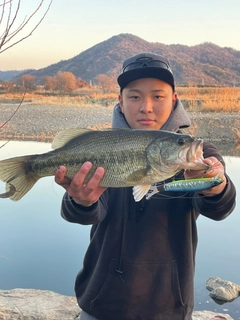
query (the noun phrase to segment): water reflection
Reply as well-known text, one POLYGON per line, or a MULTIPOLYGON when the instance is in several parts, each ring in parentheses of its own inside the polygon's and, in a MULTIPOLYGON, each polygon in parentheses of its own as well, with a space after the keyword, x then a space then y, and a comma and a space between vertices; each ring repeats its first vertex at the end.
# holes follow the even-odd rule
MULTIPOLYGON (((63 189, 55 184, 52 177, 39 180, 36 184, 20 201, 14 202, 8 199, 1 199, 0 224, 0 289, 25 288, 31 288, 51 290, 67 295, 74 295, 73 288, 76 274, 81 267, 83 256, 88 244, 90 227, 77 225, 65 222, 60 216, 59 212, 63 189)), ((238 214, 239 208, 239 197, 233 214, 225 220, 218 222, 202 217, 198 219, 199 241, 196 263, 195 289, 196 310, 209 310, 228 313, 235 319, 240 319, 240 298, 229 304, 219 306, 208 296, 208 292, 205 288, 205 282, 209 277, 214 276, 240 284, 239 270, 240 266, 240 251, 238 247, 239 240, 238 236, 240 219, 238 214)), ((42 153, 51 150, 50 144, 31 142, 10 142, 5 147, 0 149, 0 159, 25 154, 42 153)), ((240 158, 230 156, 224 151, 227 170, 237 188, 240 187, 240 178, 237 173, 240 165, 240 158)), ((4 184, 0 183, 0 194, 6 190, 4 184)))
MULTIPOLYGON (((240 285, 239 267, 240 269, 239 230, 240 219, 239 210, 240 197, 237 192, 237 204, 235 210, 227 219, 217 222, 202 216, 198 219, 198 230, 199 238, 196 262, 195 291, 195 310, 210 310, 218 312, 227 313, 232 316, 233 319, 240 319, 240 297, 231 303, 227 303, 223 305, 216 304, 209 296, 209 292, 204 289, 206 281, 210 277, 215 276, 235 283, 240 285)), ((240 187, 240 175, 238 175, 240 163, 240 158, 226 156, 224 157, 227 167, 227 172, 235 184, 238 191, 240 187)))
POLYGON ((240 145, 238 144, 230 143, 226 141, 222 141, 218 142, 213 142, 213 144, 215 144, 222 155, 234 156, 235 157, 240 157, 240 145))
MULTIPOLYGON (((14 202, 8 199, 1 199, 0 224, 0 289, 23 288, 32 288, 47 289, 68 295, 74 295, 73 286, 76 274, 81 267, 83 256, 87 246, 89 238, 89 227, 80 227, 76 225, 65 222, 60 216, 60 204, 63 193, 63 189, 55 184, 52 177, 39 180, 36 184, 20 201, 14 202)), ((50 150, 50 144, 30 142, 11 142, 0 150, 0 158, 6 158, 18 155, 25 154, 42 153, 50 150)), ((4 185, 1 181, 0 188, 0 193, 4 192, 4 185)))
MULTIPOLYGON (((213 142, 212 142, 218 149, 222 155, 226 155, 236 157, 240 157, 240 145, 238 144, 230 143, 226 141, 221 141, 215 142, 217 141, 213 142)), ((211 142, 210 140, 209 142, 211 142)))

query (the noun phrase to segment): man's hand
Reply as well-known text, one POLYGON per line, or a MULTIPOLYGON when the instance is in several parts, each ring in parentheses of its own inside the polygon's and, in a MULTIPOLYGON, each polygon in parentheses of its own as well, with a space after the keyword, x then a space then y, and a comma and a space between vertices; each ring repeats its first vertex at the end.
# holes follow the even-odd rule
POLYGON ((77 204, 80 204, 84 206, 90 206, 97 201, 106 188, 98 186, 104 174, 104 168, 100 167, 96 169, 95 173, 87 183, 84 182, 85 179, 92 167, 92 162, 86 162, 80 167, 79 171, 75 175, 72 180, 66 177, 65 176, 67 170, 65 166, 60 166, 57 170, 55 176, 55 182, 64 188, 77 204))
POLYGON ((184 172, 185 179, 189 179, 206 177, 206 178, 218 176, 216 175, 220 174, 219 178, 223 179, 223 182, 217 186, 214 187, 200 192, 204 195, 207 196, 214 196, 220 194, 224 189, 226 185, 226 178, 224 174, 224 168, 222 164, 217 158, 213 157, 210 157, 203 160, 203 162, 211 167, 206 171, 200 170, 194 171, 196 170, 185 170, 185 174, 184 172))

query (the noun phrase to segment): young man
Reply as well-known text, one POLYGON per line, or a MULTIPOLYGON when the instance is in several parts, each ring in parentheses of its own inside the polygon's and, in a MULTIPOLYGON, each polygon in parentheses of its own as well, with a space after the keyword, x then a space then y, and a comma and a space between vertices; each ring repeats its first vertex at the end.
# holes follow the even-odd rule
MULTIPOLYGON (((104 169, 99 167, 87 184, 82 183, 91 166, 90 162, 85 162, 69 184, 64 181, 65 167, 61 166, 56 173, 55 181, 66 189, 62 204, 61 214, 66 221, 82 224, 92 224, 90 244, 85 256, 83 267, 76 279, 75 290, 79 306, 83 309, 80 320, 190 320, 194 306, 193 285, 197 239, 196 219, 200 214, 215 220, 222 220, 232 212, 235 204, 235 187, 225 172, 223 159, 216 148, 211 143, 204 143, 204 161, 213 168, 207 172, 188 170, 177 175, 177 178, 212 177, 222 172, 223 183, 206 191, 185 193, 159 194, 147 201, 144 197, 140 202, 135 202, 132 195, 132 188, 107 189, 97 186, 104 174, 104 169)), ((179 132, 182 128, 190 126, 190 121, 175 91, 174 78, 167 59, 159 55, 148 53, 141 53, 126 60, 123 64, 122 72, 118 78, 120 88, 119 103, 115 106, 113 114, 113 127, 122 128, 165 130, 179 132)))

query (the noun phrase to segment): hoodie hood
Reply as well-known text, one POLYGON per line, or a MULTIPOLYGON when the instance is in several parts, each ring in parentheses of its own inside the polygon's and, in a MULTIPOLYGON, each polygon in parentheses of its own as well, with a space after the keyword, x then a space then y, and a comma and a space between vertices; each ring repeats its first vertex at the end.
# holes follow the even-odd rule
MULTIPOLYGON (((186 128, 190 126, 191 122, 180 100, 178 99, 177 99, 173 110, 170 116, 167 121, 163 126, 161 129, 162 130, 177 132, 180 129, 186 128)), ((114 108, 113 110, 112 123, 112 127, 115 128, 130 128, 121 110, 119 103, 117 103, 114 108)))

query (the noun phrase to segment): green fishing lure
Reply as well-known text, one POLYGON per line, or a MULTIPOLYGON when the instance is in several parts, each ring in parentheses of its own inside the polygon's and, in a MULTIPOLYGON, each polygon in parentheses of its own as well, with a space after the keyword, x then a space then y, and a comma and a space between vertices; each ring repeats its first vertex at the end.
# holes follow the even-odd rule
POLYGON ((180 192, 194 192, 206 190, 210 188, 214 187, 222 183, 223 179, 219 178, 222 173, 223 172, 220 173, 214 177, 210 178, 199 178, 193 179, 179 180, 175 180, 171 182, 159 185, 160 184, 153 184, 149 190, 147 196, 146 194, 146 199, 149 200, 154 194, 165 191, 180 192))

